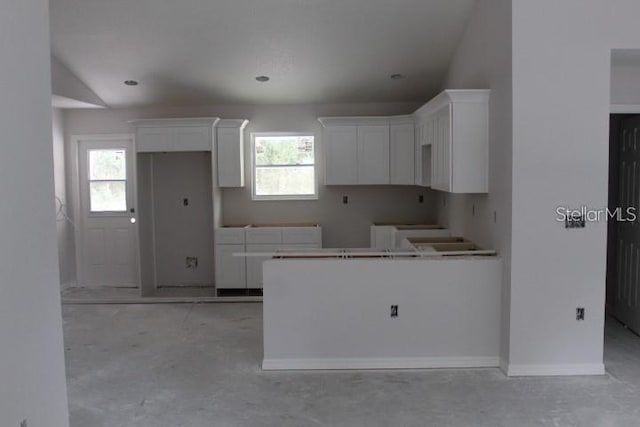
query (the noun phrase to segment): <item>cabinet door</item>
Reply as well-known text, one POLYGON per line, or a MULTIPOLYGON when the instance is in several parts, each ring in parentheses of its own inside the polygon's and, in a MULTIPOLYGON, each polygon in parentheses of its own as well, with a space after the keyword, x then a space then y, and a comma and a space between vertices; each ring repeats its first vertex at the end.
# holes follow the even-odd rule
POLYGON ((436 122, 437 142, 436 140, 437 150, 437 164, 438 168, 437 173, 437 185, 436 189, 444 191, 451 191, 451 122, 450 107, 447 107, 437 114, 436 122))
POLYGON ((392 226, 377 226, 373 225, 375 226, 371 226, 371 248, 380 249, 394 249, 395 243, 395 236, 396 228, 392 226))
MULTIPOLYGON (((262 256, 260 257, 246 257, 247 281, 247 288, 254 289, 263 288, 263 262, 272 258, 269 256, 262 256)), ((271 253, 281 248, 281 245, 247 245, 247 252, 271 253)))
POLYGON ((414 154, 414 184, 419 186, 423 186, 422 178, 423 174, 423 170, 427 165, 422 164, 422 150, 421 141, 423 136, 424 130, 424 124, 418 124, 415 129, 414 154))
POLYGON ((325 185, 354 185, 358 183, 357 163, 358 161, 358 145, 357 128, 354 126, 337 126, 325 128, 324 136, 325 170, 325 185))
POLYGON ((173 129, 169 127, 156 127, 154 128, 138 128, 136 134, 136 152, 165 152, 173 150, 173 129))
POLYGON ((365 185, 382 185, 390 183, 389 162, 390 153, 389 150, 389 125, 367 125, 365 126, 359 126, 357 132, 357 146, 358 150, 357 163, 357 170, 358 184, 365 185))
POLYGON ((437 189, 440 176, 440 166, 439 162, 440 148, 440 140, 438 134, 437 121, 437 117, 435 116, 429 119, 428 124, 429 137, 431 141, 431 169, 430 176, 431 184, 432 188, 437 189))
POLYGON ((178 127, 174 128, 174 136, 173 151, 212 151, 212 143, 211 128, 206 126, 186 126, 184 127, 178 127))
POLYGON ((414 170, 415 172, 415 128, 413 124, 404 124, 400 125, 390 125, 390 183, 393 185, 413 185, 415 181, 414 170))
POLYGON ((238 253, 245 252, 245 245, 216 245, 215 252, 215 286, 219 289, 242 289, 247 287, 246 278, 246 262, 247 258, 234 256, 233 254, 238 253))
POLYGON ((221 187, 244 187, 244 151, 242 133, 244 132, 238 128, 217 128, 217 156, 218 178, 218 185, 221 187))

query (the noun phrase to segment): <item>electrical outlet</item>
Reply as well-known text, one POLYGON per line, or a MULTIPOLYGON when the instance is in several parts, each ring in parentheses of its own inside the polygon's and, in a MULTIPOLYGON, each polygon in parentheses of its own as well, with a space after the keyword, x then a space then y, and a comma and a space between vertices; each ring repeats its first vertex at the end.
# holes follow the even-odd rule
POLYGON ((585 308, 583 307, 580 307, 576 308, 576 320, 579 321, 584 321, 585 319, 585 308))
POLYGON ((390 310, 390 316, 391 318, 395 318, 398 317, 398 305, 391 305, 390 310))
POLYGON ((343 196, 343 204, 347 204, 349 203, 349 199, 348 196, 344 195, 346 196, 343 196))
POLYGON ((28 427, 28 424, 26 419, 24 421, 23 419, 20 423, 20 426, 18 427, 28 427))
POLYGON ((189 200, 188 198, 184 198, 183 201, 183 206, 189 206, 189 200))
POLYGON ((577 212, 570 215, 567 215, 565 219, 565 228, 570 229, 581 228, 585 228, 586 224, 585 216, 577 212))
POLYGON ((196 257, 186 257, 185 260, 186 268, 189 269, 196 269, 198 266, 198 258, 196 257))

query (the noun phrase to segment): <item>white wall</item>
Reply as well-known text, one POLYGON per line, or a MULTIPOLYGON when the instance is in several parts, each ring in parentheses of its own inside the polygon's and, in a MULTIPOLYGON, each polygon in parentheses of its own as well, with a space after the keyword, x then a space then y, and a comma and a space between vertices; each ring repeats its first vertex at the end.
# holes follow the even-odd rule
POLYGON ((76 281, 75 252, 74 229, 72 224, 65 217, 65 213, 72 221, 73 210, 67 201, 67 193, 68 189, 66 171, 66 157, 64 123, 63 110, 54 108, 52 116, 53 128, 53 150, 54 172, 54 182, 55 194, 59 200, 56 201, 56 211, 57 213, 56 222, 59 258, 60 282, 63 287, 71 285, 76 281))
POLYGON ((603 336, 606 254, 606 223, 589 223, 584 230, 567 230, 555 220, 557 206, 586 206, 598 208, 607 206, 608 133, 609 121, 611 48, 640 48, 640 28, 637 24, 640 6, 636 0, 543 0, 539 1, 513 0, 513 210, 511 274, 511 326, 509 356, 510 371, 514 373, 534 373, 560 371, 565 373, 599 372, 603 358, 603 336), (577 323, 574 312, 578 306, 586 308, 586 321, 577 323))
POLYGON ((421 104, 411 103, 396 104, 350 104, 274 106, 270 105, 207 106, 203 107, 163 109, 75 110, 65 111, 67 135, 99 133, 121 133, 134 132, 126 121, 139 118, 217 116, 224 118, 246 118, 250 120, 246 133, 246 178, 247 186, 243 189, 224 189, 223 194, 223 220, 227 223, 263 222, 320 222, 323 226, 324 246, 341 247, 369 246, 369 226, 373 221, 434 222, 437 217, 432 190, 413 187, 320 187, 320 201, 255 202, 251 200, 250 173, 250 133, 264 131, 295 131, 314 132, 320 144, 318 168, 320 183, 323 182, 321 127, 317 120, 318 116, 345 115, 371 115, 404 114, 413 112, 421 104), (342 204, 342 195, 349 195, 349 205, 342 204), (418 203, 418 194, 425 195, 424 205, 418 203))
POLYGON ((471 259, 355 260, 271 260, 264 263, 264 369, 327 369, 489 367, 498 366, 500 341, 500 290, 501 260, 496 257, 478 257, 471 259), (390 305, 398 305, 398 318, 390 318, 390 305))
POLYGON ((0 265, 0 426, 18 427, 24 418, 30 426, 68 427, 68 417, 63 350, 60 293, 54 208, 49 29, 48 0, 3 0, 0 15, 0 58, 0 89, 4 102, 0 103, 0 126, 3 153, 0 159, 0 265))
POLYGON ((215 280, 213 262, 214 257, 213 238, 213 214, 211 153, 191 152, 187 153, 150 153, 141 155, 151 157, 152 181, 147 188, 138 183, 138 191, 153 192, 152 197, 153 205, 151 222, 154 228, 156 278, 158 286, 173 286, 186 285, 213 286, 215 280), (199 261, 197 269, 186 269, 185 257, 197 257, 199 261), (183 205, 183 198, 188 198, 188 206, 183 205))
POLYGON ((52 92, 54 103, 59 103, 61 107, 73 107, 84 106, 87 108, 101 108, 107 106, 93 91, 54 56, 51 56, 51 70, 52 92))
POLYGON ((640 65, 626 64, 615 64, 612 68, 611 81, 611 104, 625 104, 640 105, 640 65))
POLYGON ((438 201, 439 222, 450 227, 455 235, 462 235, 485 247, 497 249, 503 255, 503 332, 502 353, 503 359, 508 353, 509 327, 510 254, 511 240, 511 194, 512 108, 511 62, 512 58, 511 35, 511 0, 479 0, 476 5, 464 35, 452 60, 443 89, 491 89, 490 108, 489 195, 451 195, 439 192, 438 201))

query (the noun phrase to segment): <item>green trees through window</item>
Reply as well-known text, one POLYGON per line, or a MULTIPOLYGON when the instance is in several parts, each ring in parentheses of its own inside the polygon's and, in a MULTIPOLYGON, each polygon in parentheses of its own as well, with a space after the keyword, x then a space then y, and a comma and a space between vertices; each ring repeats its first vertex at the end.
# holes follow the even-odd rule
POLYGON ((316 198, 316 180, 314 136, 305 134, 288 135, 254 135, 254 197, 271 199, 312 198, 316 198))
POLYGON ((89 174, 90 212, 123 212, 127 210, 126 195, 126 155, 125 151, 121 149, 115 150, 89 150, 89 174))

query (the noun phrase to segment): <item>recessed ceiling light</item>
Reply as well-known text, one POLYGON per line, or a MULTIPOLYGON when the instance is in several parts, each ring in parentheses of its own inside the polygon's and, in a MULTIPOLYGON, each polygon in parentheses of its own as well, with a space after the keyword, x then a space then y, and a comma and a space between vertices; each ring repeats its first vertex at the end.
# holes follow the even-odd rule
POLYGON ((133 80, 128 80, 124 81, 124 84, 128 86, 137 86, 139 83, 137 81, 133 80))
POLYGON ((267 82, 271 79, 267 76, 261 75, 262 76, 257 76, 255 79, 259 82, 267 82))
POLYGON ((404 75, 397 73, 395 74, 393 74, 389 77, 393 80, 400 80, 404 78, 404 75))

